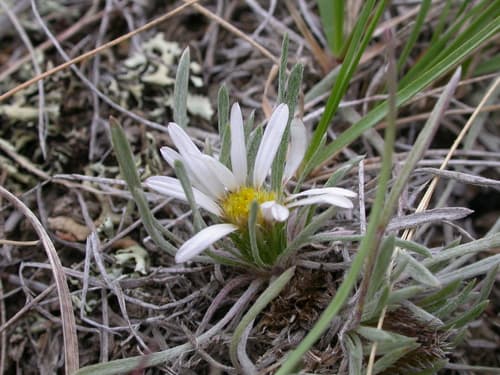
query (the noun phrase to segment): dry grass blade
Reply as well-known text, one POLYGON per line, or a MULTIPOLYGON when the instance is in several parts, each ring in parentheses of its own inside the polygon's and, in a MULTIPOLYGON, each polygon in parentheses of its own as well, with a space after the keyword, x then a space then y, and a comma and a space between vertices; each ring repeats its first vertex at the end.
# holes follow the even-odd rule
POLYGON ((234 26, 209 10, 199 4, 196 4, 195 2, 187 0, 183 0, 185 3, 185 5, 190 5, 208 18, 212 19, 218 23, 232 33, 240 37, 249 43, 264 55, 274 62, 275 64, 279 64, 279 59, 276 57, 268 50, 234 26))
MULTIPOLYGON (((406 171, 408 176, 410 171, 416 164, 417 160, 421 158, 424 150, 428 148, 430 141, 438 126, 446 108, 454 93, 461 76, 461 67, 459 67, 453 75, 435 106, 429 119, 424 129, 427 129, 428 133, 421 132, 421 135, 425 135, 419 148, 414 148, 414 160, 411 162, 407 160, 406 171), (408 166, 412 166, 412 168, 408 168, 408 166)), ((371 347, 367 368, 366 375, 372 375, 374 370, 375 359, 377 351, 377 344, 375 341, 371 347)), ((382 329, 385 319, 387 311, 387 306, 384 306, 380 314, 377 324, 377 329, 382 329)), ((411 230, 406 229, 402 236, 402 240, 407 240, 411 238, 406 236, 411 230)), ((394 261, 394 257, 388 269, 388 273, 390 273, 392 269, 394 261)), ((389 196, 389 202, 392 198, 393 205, 396 198, 400 198, 392 195, 389 196)), ((403 182, 401 178, 396 184, 403 182)), ((416 213, 423 211, 417 209, 416 213)), ((399 253, 400 249, 397 249, 396 254, 399 253)), ((392 192, 396 191, 394 186, 392 192)))
POLYGON ((4 239, 0 239, 0 245, 4 245, 23 246, 34 246, 38 245, 39 241, 38 240, 34 241, 17 241, 4 239))
MULTIPOLYGON (((104 10, 93 15, 87 16, 83 18, 63 32, 57 36, 57 40, 61 43, 70 38, 84 27, 95 22, 100 20, 107 14, 104 10)), ((19 59, 12 62, 4 71, 0 72, 0 82, 6 80, 10 76, 18 71, 25 63, 29 62, 31 57, 29 53, 19 59)), ((52 45, 51 40, 47 40, 35 48, 35 53, 39 54, 49 49, 52 45)))
POLYGON ((493 187, 500 188, 500 180, 497 180, 483 177, 466 173, 453 171, 449 171, 435 168, 421 168, 416 170, 415 169, 415 173, 427 173, 442 177, 459 181, 466 184, 476 185, 486 187, 493 187))
POLYGON ((12 96, 16 93, 35 83, 56 73, 66 68, 89 58, 104 50, 108 49, 120 43, 129 39, 133 36, 141 32, 149 29, 155 26, 169 18, 177 14, 185 8, 199 0, 186 0, 186 3, 171 11, 136 29, 113 40, 103 45, 66 62, 43 73, 13 88, 0 96, 0 102, 12 96))
MULTIPOLYGON (((496 89, 500 84, 500 75, 490 87, 485 95, 455 140, 448 153, 439 170, 444 170, 448 164, 452 156, 465 136, 483 107, 485 106, 489 98, 494 94, 496 89)), ((431 182, 416 211, 419 212, 423 211, 429 204, 436 187, 439 180, 439 176, 435 176, 431 182)), ((403 235, 403 239, 411 239, 413 235, 413 232, 405 232, 403 235)))
POLYGON ((403 216, 398 216, 391 221, 387 227, 387 231, 394 231, 421 225, 425 223, 438 222, 445 220, 459 220, 473 213, 473 210, 463 207, 446 207, 444 208, 438 208, 419 212, 403 216))
POLYGON ((328 73, 331 69, 331 64, 327 55, 322 48, 316 41, 314 37, 306 25, 299 12, 293 3, 289 0, 286 0, 285 3, 292 17, 298 28, 301 32, 309 44, 311 49, 313 52, 313 56, 318 62, 325 73, 328 73))
MULTIPOLYGON (((4 1, 0 0, 0 5, 9 18, 27 49, 31 58, 34 71, 38 75, 42 74, 33 46, 29 37, 14 12, 12 12, 4 1)), ((46 147, 47 125, 47 115, 45 111, 45 92, 43 80, 37 81, 38 89, 38 128, 39 142, 43 157, 47 157, 46 147)))
POLYGON ((44 246, 53 272, 59 299, 64 343, 65 365, 66 365, 65 372, 68 375, 72 374, 78 370, 79 366, 79 356, 78 341, 76 333, 76 324, 73 312, 71 297, 64 272, 56 250, 48 234, 34 213, 20 200, 2 186, 0 186, 0 194, 24 214, 33 226, 44 246))

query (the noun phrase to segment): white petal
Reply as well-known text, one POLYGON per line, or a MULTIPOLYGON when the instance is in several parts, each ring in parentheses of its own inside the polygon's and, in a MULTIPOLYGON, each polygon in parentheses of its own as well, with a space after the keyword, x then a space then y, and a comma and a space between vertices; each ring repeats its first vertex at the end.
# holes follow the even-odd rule
POLYGON ((246 184, 247 174, 247 158, 245 140, 243 124, 243 120, 240 107, 238 103, 234 103, 231 109, 230 122, 231 146, 231 162, 232 170, 237 181, 240 186, 246 184))
POLYGON ((238 182, 234 174, 224 165, 214 158, 207 155, 203 155, 202 160, 206 163, 207 167, 211 169, 213 175, 217 177, 227 190, 232 191, 236 190, 237 188, 241 186, 238 182))
MULTIPOLYGON (((177 148, 181 156, 180 160, 181 160, 186 168, 193 186, 216 199, 219 195, 214 194, 214 190, 209 183, 205 182, 211 180, 213 176, 207 176, 205 172, 206 168, 199 168, 199 163, 193 162, 192 154, 193 155, 201 156, 202 154, 185 131, 181 127, 175 123, 171 122, 168 127, 169 134, 173 142, 177 148)), ((172 157, 175 155, 171 153, 167 157, 172 157)))
POLYGON ((225 195, 226 191, 225 187, 216 174, 207 165, 203 154, 197 154, 199 155, 192 154, 184 156, 184 161, 194 176, 193 183, 198 188, 206 193, 214 199, 221 199, 225 195))
POLYGON ((288 106, 285 104, 280 104, 274 111, 265 130, 256 156, 254 168, 253 183, 256 188, 260 187, 264 181, 274 160, 275 155, 282 140, 283 134, 285 130, 289 114, 288 106))
MULTIPOLYGON (((159 150, 161 154, 167 163, 173 168, 175 168, 174 164, 178 159, 183 163, 187 173, 190 181, 193 186, 209 195, 214 198, 218 198, 217 197, 207 184, 202 182, 206 179, 205 173, 201 172, 202 174, 201 178, 197 176, 198 171, 196 170, 196 164, 192 164, 191 159, 193 158, 192 153, 189 159, 185 159, 176 151, 169 147, 163 147, 159 150), (193 166, 195 169, 193 172, 193 166)), ((197 157, 201 157, 204 155, 200 153, 197 157)))
POLYGON ((261 204, 260 207, 263 216, 266 221, 274 221, 283 222, 288 218, 289 214, 289 209, 284 206, 279 204, 275 201, 268 201, 261 204))
MULTIPOLYGON (((153 176, 145 180, 144 185, 161 194, 167 196, 179 199, 188 202, 181 184, 179 180, 168 176, 153 176)), ((196 203, 202 208, 218 216, 222 216, 222 211, 215 201, 197 189, 193 188, 193 195, 196 203)))
POLYGON ((160 148, 160 152, 165 161, 173 168, 174 168, 174 162, 177 160, 182 160, 180 154, 171 148, 166 146, 160 148))
POLYGON ((288 201, 292 200, 298 197, 306 196, 323 195, 341 196, 345 197, 354 198, 358 195, 356 193, 350 190, 341 188, 333 187, 327 187, 325 188, 317 188, 311 189, 295 194, 290 195, 285 199, 288 201))
POLYGON ((196 234, 181 246, 175 256, 176 263, 182 263, 192 258, 200 253, 205 249, 220 239, 237 230, 237 226, 230 224, 218 224, 207 227, 196 234))
POLYGON ((323 194, 325 195, 316 195, 306 198, 287 204, 287 207, 290 208, 298 206, 318 204, 324 203, 336 206, 343 208, 352 209, 353 205, 352 201, 345 197, 344 196, 323 194))
POLYGON ((182 156, 186 159, 186 155, 193 154, 202 154, 197 147, 193 142, 189 136, 180 126, 175 123, 171 122, 168 126, 168 131, 171 138, 176 147, 182 156))
POLYGON ((283 178, 284 183, 288 181, 293 176, 300 165, 302 161, 306 151, 307 145, 307 132, 305 127, 302 121, 298 119, 293 119, 291 123, 290 130, 291 137, 290 141, 290 145, 287 154, 287 158, 283 178))

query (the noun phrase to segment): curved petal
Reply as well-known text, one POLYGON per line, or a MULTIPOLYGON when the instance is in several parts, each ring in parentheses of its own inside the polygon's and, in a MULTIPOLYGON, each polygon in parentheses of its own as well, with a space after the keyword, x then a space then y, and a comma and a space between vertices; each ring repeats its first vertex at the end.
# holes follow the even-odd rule
POLYGON ((247 174, 247 157, 242 115, 240 107, 238 103, 234 103, 231 109, 230 122, 231 146, 231 150, 230 150, 232 170, 237 181, 240 186, 246 184, 247 174))
POLYGON ((353 205, 352 201, 347 198, 343 196, 323 194, 324 195, 315 195, 296 201, 287 204, 287 208, 292 208, 298 206, 318 204, 323 204, 323 203, 348 209, 352 209, 353 205))
POLYGON ((217 224, 205 228, 196 234, 182 245, 177 252, 175 256, 176 263, 182 263, 192 258, 200 253, 205 249, 215 243, 215 242, 238 229, 238 227, 232 224, 217 224))
POLYGON ((299 197, 307 196, 322 195, 328 195, 346 197, 353 198, 358 197, 356 193, 350 190, 341 188, 333 187, 328 187, 324 188, 317 188, 306 190, 302 192, 296 194, 292 194, 287 197, 285 201, 289 201, 299 197))
MULTIPOLYGON (((144 185, 149 188, 163 195, 179 199, 188 202, 181 184, 179 180, 168 176, 152 176, 145 180, 144 185)), ((206 195, 193 187, 193 195, 196 202, 200 207, 218 216, 222 216, 222 211, 216 202, 206 195)))
POLYGON ((282 139, 287 123, 289 114, 289 110, 287 104, 280 104, 274 111, 265 130, 256 156, 253 177, 253 183, 256 188, 260 187, 264 181, 274 160, 275 155, 281 143, 282 139))
POLYGON ((235 175, 224 165, 214 158, 207 155, 203 155, 202 159, 206 164, 207 167, 210 168, 214 176, 216 176, 228 191, 233 191, 237 189, 241 186, 238 182, 235 175))
POLYGON ((305 127, 302 121, 298 119, 293 119, 290 126, 290 132, 291 136, 289 149, 288 149, 286 162, 283 177, 283 182, 285 183, 293 176, 300 165, 302 161, 306 151, 307 145, 307 132, 305 127))
MULTIPOLYGON (((183 163, 187 174, 192 186, 207 194, 213 196, 214 199, 218 197, 213 195, 211 190, 206 183, 203 183, 203 180, 207 180, 205 170, 202 171, 202 178, 198 177, 196 173, 193 170, 193 164, 190 160, 194 157, 193 154, 187 160, 174 150, 169 147, 162 147, 160 150, 162 156, 172 168, 175 168, 175 161, 179 160, 183 163)), ((197 158, 202 156, 201 153, 197 158)), ((209 180, 213 178, 213 176, 211 176, 209 180)))
POLYGON ((220 199, 226 194, 226 189, 219 177, 213 172, 212 168, 207 167, 206 161, 203 157, 207 155, 201 154, 189 154, 184 157, 184 162, 191 171, 193 175, 193 184, 200 189, 215 199, 220 199))
POLYGON ((268 201, 261 204, 260 207, 263 216, 265 220, 270 222, 275 221, 282 222, 286 220, 289 216, 289 212, 288 208, 284 206, 279 204, 274 200, 272 201, 268 201))
POLYGON ((175 123, 171 122, 168 126, 168 131, 173 143, 174 143, 180 154, 185 158, 190 154, 201 154, 201 152, 193 142, 189 136, 180 126, 175 123))
POLYGON ((165 161, 173 168, 174 168, 174 162, 177 160, 182 160, 182 158, 180 154, 170 147, 165 146, 160 148, 160 152, 165 161))

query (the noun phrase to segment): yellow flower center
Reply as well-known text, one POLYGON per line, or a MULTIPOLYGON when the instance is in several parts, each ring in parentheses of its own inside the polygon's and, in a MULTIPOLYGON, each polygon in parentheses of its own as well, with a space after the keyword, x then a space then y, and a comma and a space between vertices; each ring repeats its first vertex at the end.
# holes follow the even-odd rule
POLYGON ((259 190, 249 187, 242 187, 236 191, 228 194, 221 203, 224 214, 224 218, 229 222, 234 224, 242 228, 246 227, 248 220, 251 203, 256 200, 260 204, 261 204, 267 201, 275 200, 275 193, 273 192, 259 190))

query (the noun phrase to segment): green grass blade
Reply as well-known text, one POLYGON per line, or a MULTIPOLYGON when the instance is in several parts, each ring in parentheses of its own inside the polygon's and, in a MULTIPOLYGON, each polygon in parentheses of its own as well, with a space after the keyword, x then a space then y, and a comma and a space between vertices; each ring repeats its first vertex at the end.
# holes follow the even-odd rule
POLYGON ((452 3, 452 0, 446 0, 446 2, 443 9, 440 14, 438 22, 436 26, 433 31, 433 34, 431 40, 430 45, 433 45, 442 35, 447 21, 448 15, 449 15, 452 3))
POLYGON ((474 76, 484 75, 498 72, 500 65, 500 54, 498 54, 494 56, 485 61, 481 62, 474 71, 474 76))
MULTIPOLYGON (((421 74, 413 76, 414 80, 399 90, 397 97, 397 103, 398 107, 406 103, 417 94, 457 65, 479 47, 484 42, 500 31, 500 16, 486 25, 481 31, 472 36, 461 46, 450 52, 450 54, 421 74)), ((311 171, 315 166, 319 165, 335 155, 344 147, 358 138, 367 130, 373 127, 382 120, 387 113, 388 107, 387 102, 383 102, 372 110, 362 119, 340 135, 332 142, 319 150, 312 160, 308 162, 304 169, 305 174, 311 171)))
POLYGON ((481 5, 477 5, 465 15, 461 18, 458 18, 454 24, 450 26, 440 39, 433 43, 422 58, 419 59, 416 63, 401 80, 401 85, 405 86, 411 82, 413 78, 421 74, 443 59, 454 51, 461 48, 464 43, 474 36, 488 30, 488 26, 492 19, 499 16, 500 0, 495 0, 485 8, 481 5), (458 31, 463 27, 465 22, 470 22, 470 25, 457 36, 451 43, 447 44, 458 31))
POLYGON ((401 71, 407 61, 407 59, 416 42, 421 31, 427 14, 430 8, 431 4, 431 0, 422 0, 420 7, 420 10, 415 21, 414 26, 400 55, 397 66, 399 72, 401 71))
POLYGON ((344 36, 344 0, 317 0, 318 7, 322 25, 326 37, 331 51, 335 57, 340 57, 340 54, 343 48, 344 36))
POLYGON ((384 1, 380 2, 376 12, 370 22, 369 17, 375 4, 375 0, 368 0, 365 4, 354 29, 351 35, 351 41, 344 60, 336 80, 331 90, 331 94, 325 107, 325 110, 315 131, 312 138, 304 159, 306 163, 311 160, 318 150, 321 142, 344 94, 355 71, 362 55, 370 39, 376 24, 382 13, 385 3, 384 1))

